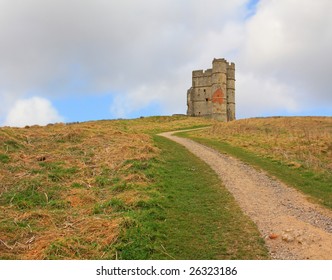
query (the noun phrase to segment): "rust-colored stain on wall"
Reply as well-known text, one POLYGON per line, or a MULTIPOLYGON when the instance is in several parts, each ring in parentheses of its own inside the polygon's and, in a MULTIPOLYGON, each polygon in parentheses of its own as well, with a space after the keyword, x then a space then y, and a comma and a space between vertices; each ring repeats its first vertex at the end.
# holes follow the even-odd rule
POLYGON ((224 100, 224 95, 221 89, 219 89, 221 88, 217 89, 214 93, 212 97, 212 102, 215 103, 223 104, 224 100))

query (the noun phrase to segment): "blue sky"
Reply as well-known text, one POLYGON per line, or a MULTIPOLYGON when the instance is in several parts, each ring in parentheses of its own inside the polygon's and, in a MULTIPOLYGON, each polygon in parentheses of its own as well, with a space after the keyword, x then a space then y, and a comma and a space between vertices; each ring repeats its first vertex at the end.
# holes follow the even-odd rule
POLYGON ((302 0, 300 6, 297 0, 189 0, 149 0, 131 1, 99 0, 79 2, 75 0, 24 0, 19 5, 14 0, 0 0, 0 34, 2 41, 0 48, 0 125, 23 126, 27 124, 46 124, 52 122, 67 122, 173 114, 186 112, 186 91, 191 85, 191 70, 210 68, 213 58, 223 58, 236 63, 236 118, 279 115, 319 115, 332 116, 332 96, 330 88, 330 78, 332 74, 332 0, 302 0))
POLYGON ((75 121, 82 121, 91 120, 106 119, 110 118, 110 105, 112 101, 112 95, 111 94, 107 95, 86 95, 79 97, 75 96, 71 97, 71 96, 60 98, 52 102, 55 108, 57 108, 60 114, 65 117, 64 121, 68 122, 75 121))
MULTIPOLYGON (((64 121, 67 122, 93 120, 112 119, 119 118, 119 115, 114 115, 110 109, 110 105, 113 101, 113 94, 95 95, 91 94, 78 97, 70 97, 70 96, 63 98, 54 100, 53 104, 55 108, 59 108, 59 113, 63 116, 65 116, 64 121)), ((144 107, 125 116, 127 118, 138 118, 142 116, 147 116, 160 115, 161 110, 160 105, 156 102, 151 102, 148 106, 144 107)))
POLYGON ((248 10, 248 14, 247 16, 248 18, 252 16, 256 13, 257 7, 258 2, 259 4, 259 0, 252 0, 248 1, 246 5, 246 9, 248 10))

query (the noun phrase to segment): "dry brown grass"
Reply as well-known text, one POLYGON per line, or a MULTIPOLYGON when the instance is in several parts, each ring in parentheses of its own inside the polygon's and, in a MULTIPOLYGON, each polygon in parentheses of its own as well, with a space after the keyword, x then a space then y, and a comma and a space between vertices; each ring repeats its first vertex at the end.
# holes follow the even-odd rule
POLYGON ((125 121, 115 121, 115 123, 125 131, 132 132, 143 132, 151 134, 152 133, 156 133, 164 131, 173 131, 186 128, 193 128, 203 126, 210 126, 219 122, 211 119, 199 118, 180 116, 175 117, 167 116, 162 116, 160 117, 151 117, 125 121))
POLYGON ((242 147, 257 154, 284 162, 293 168, 305 167, 320 172, 332 172, 332 117, 285 117, 283 118, 268 118, 246 119, 228 123, 220 123, 216 124, 210 129, 194 133, 214 139, 219 139, 235 146, 242 147))
POLYGON ((109 189, 113 186, 129 182, 133 184, 139 181, 147 182, 146 178, 137 174, 130 175, 124 172, 126 167, 124 163, 129 160, 135 160, 144 161, 156 156, 159 150, 154 147, 149 136, 141 133, 129 133, 119 130, 111 123, 100 124, 95 122, 69 126, 59 125, 21 129, 7 128, 1 130, 2 153, 9 157, 9 163, 2 163, 0 171, 1 177, 2 209, 0 233, 2 257, 25 259, 62 258, 101 258, 104 247, 110 244, 118 234, 120 222, 116 214, 109 206, 97 213, 94 209, 97 204, 105 203, 113 198, 126 196, 125 202, 132 204, 141 197, 131 191, 117 194, 109 189), (15 201, 18 193, 31 185, 39 195, 30 205, 21 201, 15 201), (91 243, 98 244, 96 249, 91 248, 91 243))
POLYGON ((127 220, 121 209, 134 207, 135 203, 149 199, 150 193, 149 186, 151 182, 135 165, 141 165, 158 156, 160 151, 154 145, 151 133, 156 132, 210 124, 209 120, 180 117, 157 117, 134 120, 102 121, 68 125, 59 124, 42 127, 37 126, 22 128, 0 128, 0 259, 115 259, 117 253, 114 245, 117 241, 120 232, 126 229, 127 220))

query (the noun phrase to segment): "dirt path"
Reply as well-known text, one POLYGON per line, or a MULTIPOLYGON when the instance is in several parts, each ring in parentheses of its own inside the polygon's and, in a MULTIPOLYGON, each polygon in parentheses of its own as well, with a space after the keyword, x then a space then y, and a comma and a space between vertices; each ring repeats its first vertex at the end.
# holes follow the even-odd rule
POLYGON ((332 212, 308 201, 304 195, 280 182, 272 179, 265 174, 230 156, 221 154, 212 149, 190 140, 171 135, 175 132, 168 132, 159 134, 185 146, 188 150, 210 165, 212 169, 216 172, 223 182, 226 187, 233 195, 245 213, 255 222, 266 241, 267 246, 273 259, 332 259, 332 212))

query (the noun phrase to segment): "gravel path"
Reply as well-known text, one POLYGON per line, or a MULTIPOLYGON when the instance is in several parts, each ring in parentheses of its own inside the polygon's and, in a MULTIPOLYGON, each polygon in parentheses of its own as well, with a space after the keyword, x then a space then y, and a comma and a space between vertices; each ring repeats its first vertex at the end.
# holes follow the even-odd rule
POLYGON ((231 192, 242 209, 256 224, 263 237, 264 237, 272 259, 321 259, 332 260, 332 212, 318 205, 309 202, 304 195, 280 182, 271 178, 261 171, 258 171, 250 166, 232 157, 220 153, 210 148, 191 140, 171 135, 175 132, 160 133, 160 135, 181 144, 194 154, 210 165, 213 170, 218 174, 226 188, 231 192))

